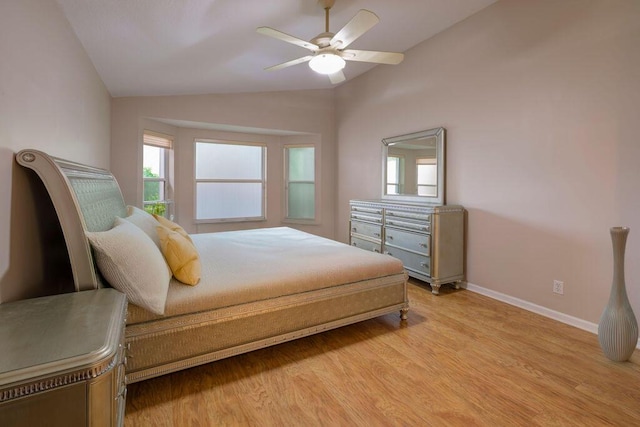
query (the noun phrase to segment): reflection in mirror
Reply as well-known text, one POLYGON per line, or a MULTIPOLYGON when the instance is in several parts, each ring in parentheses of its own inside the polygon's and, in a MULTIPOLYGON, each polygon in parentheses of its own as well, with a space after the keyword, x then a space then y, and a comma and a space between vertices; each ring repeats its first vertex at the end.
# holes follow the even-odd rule
POLYGON ((444 169, 444 139, 445 131, 443 127, 425 131, 383 139, 383 198, 427 203, 444 204, 445 200, 444 169))

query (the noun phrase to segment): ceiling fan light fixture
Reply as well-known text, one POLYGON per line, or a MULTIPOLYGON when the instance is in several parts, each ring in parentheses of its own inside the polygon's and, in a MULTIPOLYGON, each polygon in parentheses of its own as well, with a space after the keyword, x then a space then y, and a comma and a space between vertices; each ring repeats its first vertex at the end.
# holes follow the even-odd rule
POLYGON ((318 54, 309 61, 309 65, 312 70, 320 74, 325 74, 327 75, 335 73, 343 69, 346 63, 344 59, 337 55, 333 53, 325 53, 321 54, 318 54))

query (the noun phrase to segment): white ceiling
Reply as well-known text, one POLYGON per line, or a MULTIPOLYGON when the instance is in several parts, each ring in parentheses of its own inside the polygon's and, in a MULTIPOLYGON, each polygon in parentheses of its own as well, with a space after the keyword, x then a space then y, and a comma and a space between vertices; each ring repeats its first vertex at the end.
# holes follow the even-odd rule
MULTIPOLYGON (((307 55, 308 50, 255 33, 258 26, 269 26, 307 41, 324 31, 324 10, 318 0, 57 0, 112 96, 133 96, 250 92, 329 88, 333 87, 327 77, 314 73, 305 63, 269 73, 263 68, 307 55)), ((369 9, 379 16, 381 22, 349 47, 356 49, 405 52, 415 45, 491 4, 497 0, 337 0, 330 17, 330 31, 335 33, 353 17, 359 9, 369 9)), ((348 81, 372 68, 373 64, 348 62, 344 72, 348 81)))

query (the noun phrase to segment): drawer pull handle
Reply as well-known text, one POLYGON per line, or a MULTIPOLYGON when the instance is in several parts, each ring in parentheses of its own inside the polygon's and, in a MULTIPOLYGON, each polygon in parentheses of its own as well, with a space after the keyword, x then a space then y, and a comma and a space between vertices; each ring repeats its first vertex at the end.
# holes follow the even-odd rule
POLYGON ((420 265, 426 268, 428 267, 428 263, 426 262, 421 262, 420 265))
POLYGON ((381 236, 380 233, 374 233, 372 234, 376 237, 380 237, 381 236))
POLYGON ((389 240, 393 240, 393 236, 391 235, 387 235, 387 239, 389 240))
POLYGON ((357 232, 357 228, 356 227, 352 227, 352 231, 355 232, 357 232))
POLYGON ((376 248, 373 250, 373 251, 377 253, 380 253, 380 250, 376 248))
POLYGON ((358 245, 354 242, 353 241, 352 246, 356 246, 358 245))
POLYGON ((427 248, 428 245, 425 243, 420 243, 419 245, 424 248, 427 248))

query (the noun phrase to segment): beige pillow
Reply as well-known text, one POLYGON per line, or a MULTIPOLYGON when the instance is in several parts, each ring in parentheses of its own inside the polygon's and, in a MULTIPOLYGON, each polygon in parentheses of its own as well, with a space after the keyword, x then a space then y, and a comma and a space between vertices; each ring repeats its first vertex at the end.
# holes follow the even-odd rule
POLYGON ((193 242, 189 235, 181 226, 170 220, 166 218, 159 215, 153 214, 154 218, 162 225, 170 230, 177 232, 191 242, 193 242))
POLYGON ((129 205, 127 208, 127 215, 128 215, 125 219, 138 227, 148 235, 154 242, 160 248, 160 241, 157 235, 156 230, 156 226, 158 226, 158 221, 149 213, 141 209, 134 206, 129 205))
POLYGON ((183 283, 194 286, 200 281, 201 275, 201 264, 198 252, 192 242, 176 231, 171 230, 166 227, 159 225, 156 229, 160 239, 161 245, 161 250, 175 278, 183 283))
POLYGON ((100 232, 87 232, 86 234, 93 248, 99 270, 112 287, 126 294, 129 301, 134 304, 160 315, 164 314, 165 306, 171 273, 163 256, 158 248, 154 243, 141 229, 124 219, 116 218, 114 227, 108 231, 100 232))

